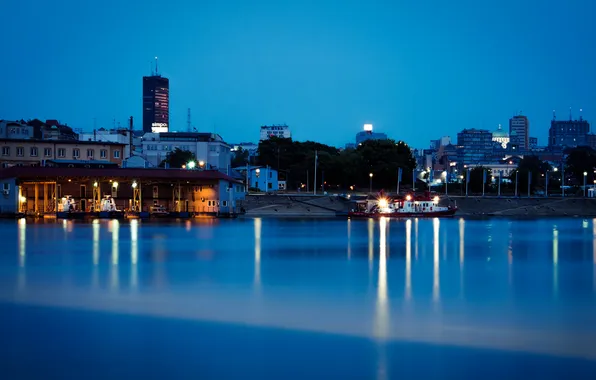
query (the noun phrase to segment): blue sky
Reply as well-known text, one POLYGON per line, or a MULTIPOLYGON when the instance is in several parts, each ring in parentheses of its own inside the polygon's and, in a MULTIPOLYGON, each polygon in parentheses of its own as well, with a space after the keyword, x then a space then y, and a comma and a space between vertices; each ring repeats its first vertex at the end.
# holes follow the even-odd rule
POLYGON ((448 134, 455 140, 458 130, 475 127, 494 130, 499 123, 506 125, 513 114, 522 110, 530 119, 530 134, 545 143, 553 108, 559 117, 568 118, 569 106, 593 123, 596 105, 595 2, 587 0, 528 0, 474 1, 470 0, 366 1, 238 1, 152 1, 104 1, 100 2, 4 0, 2 6, 4 32, 0 35, 2 86, 0 93, 0 119, 56 118, 74 127, 92 130, 94 117, 98 126, 110 127, 114 118, 124 124, 131 114, 141 129, 142 76, 150 73, 150 60, 158 55, 162 74, 170 78, 172 129, 185 130, 187 108, 192 108, 192 123, 201 131, 217 131, 229 142, 257 141, 259 125, 288 123, 298 141, 308 139, 339 146, 351 141, 366 121, 374 124, 375 130, 418 147, 427 147, 429 140, 448 134))

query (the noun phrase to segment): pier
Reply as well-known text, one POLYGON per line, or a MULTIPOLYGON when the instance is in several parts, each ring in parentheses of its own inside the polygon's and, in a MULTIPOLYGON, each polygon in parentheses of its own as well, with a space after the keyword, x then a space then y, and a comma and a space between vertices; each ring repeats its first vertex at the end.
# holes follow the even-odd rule
POLYGON ((242 182, 215 170, 112 168, 107 169, 93 168, 12 167, 0 171, 0 214, 7 216, 24 216, 73 219, 106 218, 138 218, 161 217, 180 218, 225 216, 234 217, 238 212, 237 202, 245 197, 242 182))

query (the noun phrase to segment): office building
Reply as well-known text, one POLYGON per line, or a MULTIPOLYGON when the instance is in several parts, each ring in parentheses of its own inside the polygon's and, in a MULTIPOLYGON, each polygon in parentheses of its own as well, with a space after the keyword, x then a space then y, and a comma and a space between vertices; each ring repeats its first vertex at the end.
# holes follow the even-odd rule
POLYGON ((178 149, 192 152, 195 156, 198 162, 202 162, 205 169, 212 170, 217 170, 227 174, 229 172, 232 157, 231 146, 224 141, 219 135, 211 133, 187 132, 172 132, 168 133, 149 133, 144 135, 142 139, 142 156, 153 166, 159 166, 162 161, 167 157, 168 153, 178 149))
POLYGON ((522 115, 518 115, 511 118, 509 122, 509 133, 510 143, 518 150, 527 150, 529 147, 529 121, 527 117, 522 115))
POLYGON ((571 113, 568 121, 561 120, 557 120, 554 114, 549 131, 549 147, 557 147, 562 148, 582 146, 590 145, 592 139, 588 137, 590 130, 590 124, 580 116, 578 120, 572 120, 571 113))
POLYGON ((291 133, 290 128, 286 125, 273 125, 269 126, 260 126, 260 141, 266 140, 272 137, 279 138, 291 138, 291 133))
POLYGON ((363 131, 360 132, 356 134, 356 144, 358 145, 368 140, 385 140, 387 139, 387 135, 383 133, 377 133, 373 132, 373 125, 371 124, 364 124, 363 131))
POLYGON ((157 69, 155 74, 143 77, 143 131, 146 133, 154 133, 169 132, 169 79, 158 74, 157 69))
POLYGON ((463 129, 457 136, 458 165, 467 165, 476 164, 484 161, 492 157, 493 147, 492 133, 487 130, 473 129, 463 129))

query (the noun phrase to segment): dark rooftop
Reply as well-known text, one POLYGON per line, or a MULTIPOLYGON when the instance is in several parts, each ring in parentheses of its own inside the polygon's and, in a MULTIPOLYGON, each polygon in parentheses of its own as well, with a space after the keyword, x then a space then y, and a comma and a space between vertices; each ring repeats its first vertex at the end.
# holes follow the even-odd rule
POLYGON ((76 168, 38 167, 25 166, 23 167, 12 167, 4 169, 0 169, 0 179, 10 178, 25 179, 68 177, 104 177, 138 179, 169 180, 175 181, 178 180, 225 180, 239 183, 241 182, 221 172, 213 170, 197 170, 175 169, 147 168, 106 168, 102 169, 88 168, 76 168))

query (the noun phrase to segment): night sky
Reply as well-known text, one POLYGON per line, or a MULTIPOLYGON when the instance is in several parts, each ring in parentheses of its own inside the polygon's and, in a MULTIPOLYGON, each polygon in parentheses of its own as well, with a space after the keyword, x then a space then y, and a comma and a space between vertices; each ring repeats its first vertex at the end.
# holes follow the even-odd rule
POLYGON ((227 142, 258 141, 259 125, 287 123, 298 141, 308 139, 339 146, 352 141, 364 122, 374 123, 375 130, 418 147, 427 147, 429 140, 448 134, 455 140, 457 132, 464 128, 496 129, 499 122, 505 126, 514 113, 521 111, 530 118, 530 134, 545 144, 553 108, 560 118, 568 119, 570 106, 594 124, 596 101, 595 1, 588 0, 506 0, 326 1, 322 0, 218 1, 124 1, 108 0, 86 5, 87 1, 63 0, 51 1, 1 0, 2 30, 0 37, 2 84, 0 94, 0 119, 58 119, 76 128, 92 131, 95 117, 98 127, 111 127, 113 118, 125 125, 128 116, 135 116, 136 128, 141 128, 142 76, 150 74, 150 61, 158 55, 161 74, 170 78, 172 130, 186 130, 187 107, 192 109, 192 122, 199 131, 217 131, 227 142))

